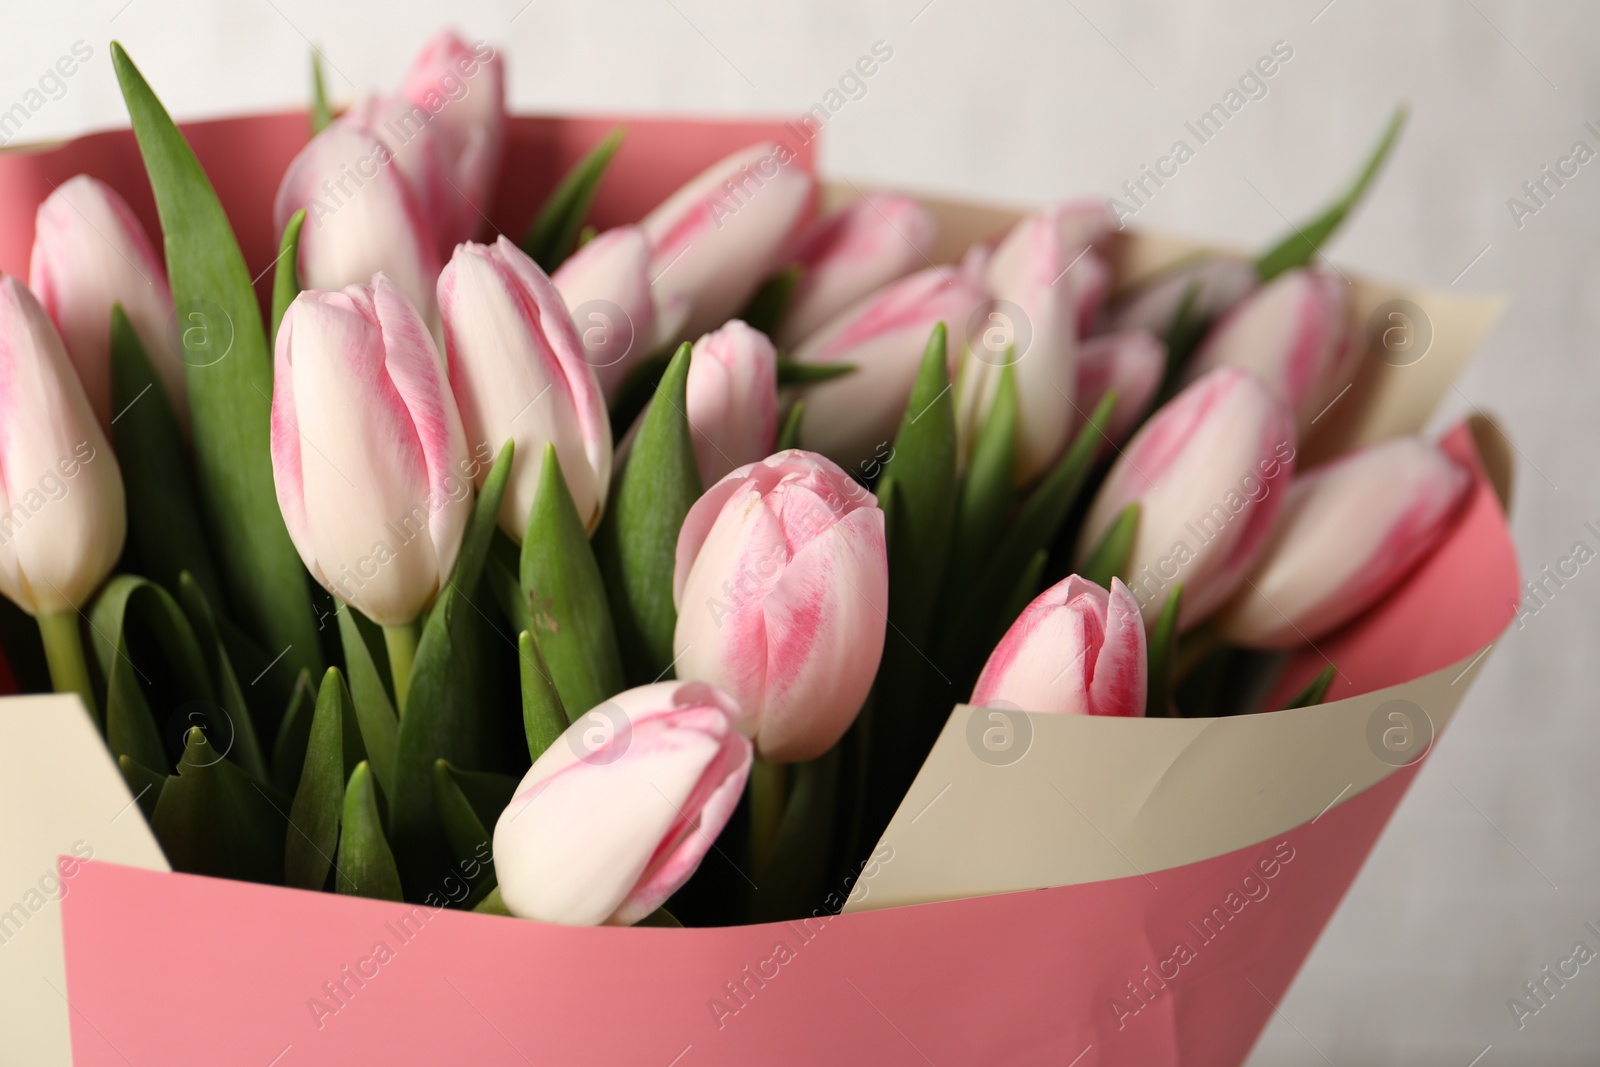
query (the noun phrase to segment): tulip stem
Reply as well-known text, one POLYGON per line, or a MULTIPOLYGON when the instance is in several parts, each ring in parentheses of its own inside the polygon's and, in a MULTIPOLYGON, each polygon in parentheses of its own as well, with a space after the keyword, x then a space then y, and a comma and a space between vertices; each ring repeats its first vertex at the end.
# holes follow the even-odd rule
POLYGON ((772 853, 783 818, 787 795, 787 767, 772 763, 758 757, 753 762, 750 774, 750 857, 753 870, 760 872, 772 853))
POLYGON ((420 619, 406 623, 383 627, 393 683, 397 710, 403 715, 405 709, 410 677, 421 631, 420 619))
POLYGON ((98 720, 99 714, 85 658, 78 622, 78 613, 71 609, 60 612, 38 614, 37 621, 44 647, 54 690, 59 693, 77 693, 91 715, 98 720))

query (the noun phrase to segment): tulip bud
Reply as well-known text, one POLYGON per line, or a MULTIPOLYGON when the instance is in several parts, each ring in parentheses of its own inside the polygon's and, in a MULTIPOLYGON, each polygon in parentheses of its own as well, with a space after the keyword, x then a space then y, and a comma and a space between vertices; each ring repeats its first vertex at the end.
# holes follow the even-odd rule
POLYGON ((802 237, 794 262, 801 268, 778 334, 778 343, 790 349, 860 299, 928 263, 937 229, 936 221, 928 210, 912 197, 874 193, 814 223, 802 237))
POLYGON ((1465 499, 1472 480, 1467 471, 1432 444, 1418 437, 1403 437, 1372 445, 1313 469, 1291 482, 1273 530, 1248 579, 1218 618, 1223 636, 1233 643, 1254 648, 1289 648, 1313 641, 1356 617, 1388 594, 1439 541, 1465 499))
POLYGON ((743 715, 729 695, 701 682, 662 682, 624 691, 579 718, 534 762, 494 827, 493 856, 502 900, 513 916, 572 925, 629 925, 650 915, 690 878, 736 808, 752 763, 751 743, 740 731, 743 715))
POLYGON ((1207 321, 1214 319, 1236 303, 1256 287, 1259 279, 1252 263, 1235 257, 1210 255, 1187 260, 1140 285, 1120 301, 1109 316, 1108 329, 1115 331, 1146 329, 1161 337, 1166 337, 1193 286, 1194 295, 1190 303, 1191 314, 1207 321))
POLYGON ((385 627, 414 621, 432 600, 452 570, 471 507, 470 486, 474 470, 440 356, 424 321, 394 283, 380 273, 370 286, 352 286, 338 293, 303 291, 285 312, 276 341, 271 447, 276 495, 290 535, 309 572, 334 595, 385 627))
POLYGON ((1136 601, 1124 583, 1113 577, 1110 592, 1074 574, 1042 593, 1022 612, 989 657, 969 702, 976 706, 1008 706, 1032 712, 1142 717, 1145 710, 1147 682, 1146 630, 1136 601))
POLYGON ((124 490, 119 465, 94 414, 62 342, 43 307, 16 277, 0 277, 0 476, 0 593, 34 616, 72 612, 82 606, 115 566, 124 545, 126 523, 124 490))
MULTIPOLYGON (((513 469, 499 518, 501 528, 519 544, 537 491, 546 443, 554 443, 563 476, 579 513, 592 533, 602 514, 611 473, 612 438, 604 399, 562 297, 540 267, 503 235, 493 245, 461 244, 437 281, 452 388, 471 448, 495 453, 507 438, 514 440, 513 469)), ((489 474, 486 465, 477 472, 480 482, 489 474)))
POLYGON ((777 434, 776 351, 766 335, 735 319, 713 333, 702 336, 694 345, 687 381, 687 412, 701 484, 710 486, 734 469, 771 455, 777 434))
POLYGON ((947 324, 951 339, 947 353, 953 375, 962 351, 960 339, 970 315, 986 301, 983 292, 963 273, 950 268, 929 268, 895 282, 852 307, 802 344, 791 356, 798 363, 854 365, 854 373, 807 388, 800 432, 802 444, 850 468, 869 461, 877 448, 892 439, 903 417, 931 331, 941 321, 947 324))
POLYGON ((1320 271, 1299 269, 1287 271, 1240 301, 1212 328, 1194 357, 1187 374, 1190 379, 1218 366, 1237 366, 1253 372, 1277 392, 1297 415, 1302 432, 1348 382, 1355 368, 1352 358, 1358 351, 1349 343, 1347 282, 1320 271))
POLYGON ((1077 405, 1081 412, 1092 412, 1106 393, 1114 390, 1118 394, 1105 431, 1111 442, 1121 443, 1156 396, 1165 371, 1166 352, 1163 343, 1148 331, 1135 330, 1085 339, 1079 347, 1077 366, 1077 405))
POLYGON ((779 265, 814 197, 815 179, 798 164, 785 144, 763 143, 741 150, 713 165, 669 197, 640 223, 651 243, 650 276, 663 301, 682 296, 691 308, 685 330, 692 337, 718 326, 739 311, 761 283, 779 265))
POLYGON ((610 400, 633 370, 680 333, 688 313, 687 299, 679 295, 657 307, 656 294, 650 285, 648 241, 639 226, 625 225, 604 232, 580 248, 550 276, 573 317, 587 357, 606 398, 610 400))
MULTIPOLYGON (((405 131, 429 127, 438 146, 445 180, 432 186, 427 208, 439 242, 441 258, 449 255, 457 243, 475 238, 484 230, 498 179, 506 125, 503 62, 492 47, 482 41, 470 46, 454 32, 441 31, 424 46, 404 79, 398 97, 404 112, 391 120, 398 124, 389 131, 396 137, 405 136, 405 131)), ((390 135, 384 139, 398 150, 390 135)))
POLYGON ((844 734, 867 697, 878 667, 885 637, 888 583, 883 514, 874 497, 826 458, 792 449, 736 470, 710 488, 690 509, 678 537, 673 597, 678 613, 673 645, 679 677, 705 680, 726 689, 758 724, 757 750, 771 762, 802 761, 823 754, 844 734))
MULTIPOLYGON (((274 207, 275 226, 280 234, 296 211, 304 208, 308 216, 300 237, 299 272, 304 288, 332 292, 348 286, 368 284, 376 273, 384 272, 432 326, 437 316, 434 289, 440 266, 435 234, 420 199, 402 170, 401 158, 381 138, 372 124, 377 112, 360 107, 321 131, 292 161, 279 186, 274 207)), ((430 130, 424 126, 402 150, 406 161, 428 159, 430 130)))
POLYGON ((1293 470, 1296 440, 1293 418, 1284 403, 1254 375, 1236 368, 1219 368, 1191 384, 1152 416, 1119 455, 1090 508, 1076 550, 1081 565, 1128 503, 1141 504, 1135 541, 1127 568, 1128 584, 1148 624, 1155 621, 1173 584, 1184 584, 1180 625, 1187 627, 1207 617, 1231 595, 1262 548, 1293 470))
POLYGON ((108 429, 113 416, 110 375, 110 323, 112 306, 120 302, 182 421, 188 418, 182 359, 172 340, 172 298, 164 268, 144 230, 124 199, 108 186, 88 176, 78 175, 61 184, 38 208, 28 283, 58 330, 101 427, 108 429))

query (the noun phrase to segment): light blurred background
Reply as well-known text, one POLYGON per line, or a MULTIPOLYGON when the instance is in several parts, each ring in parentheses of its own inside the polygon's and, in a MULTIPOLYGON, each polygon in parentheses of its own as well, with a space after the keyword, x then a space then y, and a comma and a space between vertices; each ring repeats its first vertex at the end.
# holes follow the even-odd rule
MULTIPOLYGON (((444 21, 504 48, 513 107, 526 111, 797 115, 833 90, 848 67, 882 40, 894 55, 828 123, 821 153, 826 172, 853 179, 1030 205, 1070 194, 1115 194, 1279 41, 1294 53, 1254 99, 1140 211, 1136 223, 1253 246, 1276 236, 1343 182, 1398 100, 1411 103, 1412 121, 1379 186, 1330 251, 1337 261, 1376 276, 1511 298, 1510 308, 1438 417, 1441 426, 1479 407, 1503 421, 1519 450, 1514 522, 1526 574, 1554 564, 1581 540, 1600 548, 1600 433, 1600 300, 1600 161, 1587 163, 1534 215, 1515 221, 1506 201, 1581 140, 1600 152, 1600 64, 1600 6, 1499 0, 1033 0, 1001 4, 964 0, 764 0, 531 0, 361 3, 300 0, 77 0, 69 4, 7 5, 0 112, 23 98, 81 40, 92 56, 12 137, 38 141, 126 123, 106 45, 121 39, 179 119, 303 106, 311 41, 326 53, 330 91, 341 100, 394 84, 419 44, 444 21)), ((1562 1065, 1600 1062, 1600 963, 1589 965, 1519 1030, 1506 1001, 1565 956, 1600 913, 1600 563, 1592 563, 1506 635, 1259 1043, 1251 1065, 1562 1065)))

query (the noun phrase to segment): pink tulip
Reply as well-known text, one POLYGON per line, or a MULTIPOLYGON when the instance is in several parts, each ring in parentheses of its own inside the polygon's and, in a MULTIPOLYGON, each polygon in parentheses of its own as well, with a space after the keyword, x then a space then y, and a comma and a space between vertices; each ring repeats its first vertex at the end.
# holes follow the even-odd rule
POLYGON ((62 342, 43 307, 16 277, 0 277, 0 592, 32 616, 66 615, 75 631, 77 614, 115 565, 123 549, 126 527, 124 490, 118 462, 94 414, 62 342))
MULTIPOLYGON (((462 244, 439 278, 438 288, 452 387, 471 446, 497 452, 507 438, 515 441, 512 474, 500 516, 501 528, 519 544, 537 491, 546 443, 554 443, 562 472, 580 516, 592 532, 602 516, 611 474, 612 436, 603 394, 560 294, 539 266, 503 235, 492 245, 462 244)), ((488 473, 487 466, 479 471, 479 484, 488 473)))
POLYGON ((662 682, 625 691, 577 719, 532 765, 494 827, 493 854, 501 898, 513 916, 572 925, 630 925, 650 915, 690 878, 736 808, 753 760, 740 707, 726 694, 701 682, 662 682))
POLYGON ((815 194, 816 181, 781 143, 761 143, 742 150, 712 165, 653 210, 641 224, 651 243, 650 275, 662 301, 683 296, 691 308, 684 331, 694 337, 721 324, 740 310, 765 277, 782 264, 815 194))
POLYGON ((573 317, 588 361, 609 401, 625 380, 642 362, 671 342, 681 331, 688 314, 688 301, 681 296, 659 302, 651 285, 649 271, 650 252, 646 235, 637 225, 625 225, 604 232, 580 248, 550 276, 573 317))
POLYGON ((1216 324, 1194 356, 1187 373, 1190 380, 1218 366, 1238 366, 1258 374, 1296 413, 1302 432, 1354 375, 1357 348, 1349 343, 1347 282, 1335 276, 1317 270, 1289 270, 1239 302, 1216 324))
POLYGON ((182 358, 174 342, 173 304, 164 266, 131 208, 113 189, 85 174, 62 183, 38 208, 28 283, 59 331, 99 423, 108 430, 113 416, 110 374, 110 321, 112 305, 120 302, 182 421, 188 417, 182 358))
POLYGON ((1154 622, 1174 583, 1184 585, 1180 622, 1185 628, 1207 617, 1235 591, 1263 547, 1293 471, 1296 441, 1293 417, 1279 397, 1250 372, 1224 366, 1201 377, 1157 411, 1122 450, 1092 504, 1077 546, 1077 558, 1084 561, 1128 503, 1142 505, 1129 567, 1130 586, 1147 622, 1154 622))
POLYGON ((812 224, 802 237, 794 262, 801 268, 777 340, 784 348, 792 348, 862 297, 931 262, 929 258, 938 225, 929 211, 912 197, 890 194, 872 194, 812 224))
POLYGON ((757 723, 756 748, 770 762, 792 762, 813 758, 828 750, 847 730, 869 693, 881 656, 885 636, 888 584, 883 514, 873 496, 826 458, 792 449, 736 470, 710 488, 689 511, 678 538, 673 596, 678 611, 674 649, 679 677, 704 680, 728 690, 757 723))
POLYGON ((989 657, 969 702, 977 707, 1009 706, 1032 712, 1118 716, 1143 716, 1145 709, 1147 682, 1146 632, 1137 602, 1122 581, 1113 578, 1110 592, 1074 574, 1042 593, 1024 610, 989 657))
POLYGON ((1075 249, 1090 247, 1102 251, 1116 225, 1109 201, 1092 197, 1062 202, 1050 210, 1057 223, 1063 245, 1075 249))
POLYGON ((948 357, 953 375, 961 355, 966 325, 973 312, 985 302, 984 292, 963 273, 951 268, 929 268, 897 281, 853 306, 805 342, 791 356, 798 363, 852 365, 854 373, 807 388, 800 435, 804 447, 822 453, 850 468, 866 463, 893 438, 903 416, 931 331, 942 320, 949 330, 948 357))
POLYGON ((1112 331, 1144 329, 1164 338, 1173 324, 1191 286, 1196 288, 1190 311, 1206 320, 1214 319, 1252 291, 1259 281, 1252 263, 1234 256, 1205 256, 1187 259, 1139 285, 1113 308, 1106 325, 1112 331))
POLYGON ((687 412, 701 484, 710 486, 734 469, 771 455, 777 434, 776 351, 766 335, 735 319, 714 332, 703 336, 694 344, 687 382, 687 412))
POLYGON ((1224 636, 1233 643, 1254 648, 1289 648, 1313 641, 1356 617, 1388 594, 1439 541, 1458 512, 1473 481, 1467 471, 1432 444, 1418 437, 1401 437, 1363 448, 1305 473, 1288 487, 1280 514, 1248 580, 1218 618, 1224 636))
POLYGON ((271 450, 277 498, 291 538, 308 570, 331 593, 383 626, 394 626, 414 621, 433 599, 452 570, 471 505, 474 465, 447 382, 444 363, 422 318, 395 284, 380 273, 370 286, 351 286, 338 293, 303 291, 286 311, 276 341, 271 450))
MULTIPOLYGON (((397 157, 374 127, 375 109, 360 108, 322 130, 292 161, 278 189, 274 208, 275 226, 281 234, 296 210, 305 209, 308 215, 300 239, 299 270, 304 288, 332 292, 351 285, 366 285, 376 273, 384 272, 431 325, 437 318, 434 289, 440 268, 436 237, 423 203, 403 172, 397 157)), ((431 131, 425 126, 404 149, 406 159, 427 160, 431 131)))
MULTIPOLYGON (((1164 344, 1148 331, 1135 330, 1121 333, 1106 334, 1084 340, 1078 351, 1077 372, 1078 409, 1086 415, 1093 410, 1108 391, 1116 390, 1117 396, 1105 433, 1112 443, 1122 443, 1155 397, 1165 372, 1166 353, 1164 344)), ((1074 427, 1083 423, 1080 417, 1074 427)))

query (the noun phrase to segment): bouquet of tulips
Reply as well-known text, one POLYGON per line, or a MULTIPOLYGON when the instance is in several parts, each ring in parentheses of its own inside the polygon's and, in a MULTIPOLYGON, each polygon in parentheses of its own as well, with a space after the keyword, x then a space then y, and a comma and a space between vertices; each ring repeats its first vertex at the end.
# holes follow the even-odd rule
MULTIPOLYGON (((931 263, 935 217, 913 197, 878 193, 820 214, 816 182, 784 143, 757 144, 714 165, 634 224, 593 233, 586 213, 625 131, 609 136, 561 181, 520 241, 486 232, 506 128, 501 56, 445 33, 419 55, 399 91, 334 114, 318 90, 311 138, 281 179, 273 222, 282 239, 265 316, 224 211, 189 147, 125 52, 113 56, 162 222, 164 258, 118 194, 86 175, 61 184, 39 208, 29 279, 0 278, 0 591, 38 626, 7 609, 0 632, 19 686, 79 694, 173 866, 187 871, 574 924, 722 924, 830 910, 891 817, 955 704, 1077 716, 1212 715, 1248 710, 1283 657, 1355 619, 1405 577, 1447 529, 1470 485, 1469 473, 1427 439, 1397 438, 1304 469, 1299 446, 1351 385, 1366 340, 1349 322, 1347 283, 1315 257, 1369 185, 1401 126, 1398 114, 1348 192, 1259 258, 1193 258, 1128 292, 1111 293, 1115 214, 1106 202, 1071 201, 1037 212, 956 263, 931 263)), ((1337 681, 1332 664, 1294 703, 1318 703, 1337 681)))

